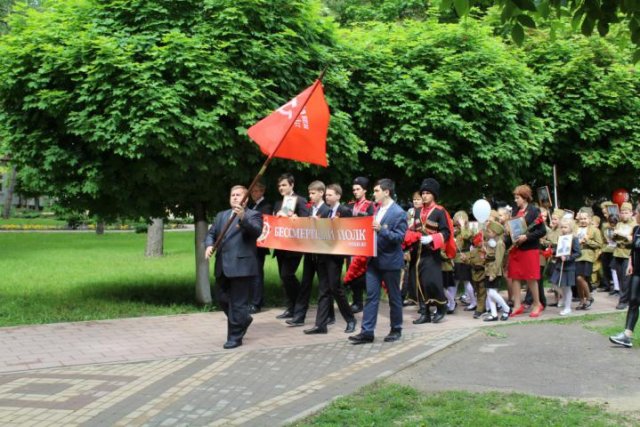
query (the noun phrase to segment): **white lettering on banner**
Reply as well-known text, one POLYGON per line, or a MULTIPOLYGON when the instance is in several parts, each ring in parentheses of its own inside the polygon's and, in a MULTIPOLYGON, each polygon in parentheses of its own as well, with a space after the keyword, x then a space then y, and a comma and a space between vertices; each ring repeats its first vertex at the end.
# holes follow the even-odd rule
POLYGON ((294 123, 294 126, 298 128, 303 128, 306 130, 310 129, 309 128, 309 122, 306 110, 306 107, 304 107, 297 118, 294 123))
MULTIPOLYGON (((321 230, 309 228, 297 228, 278 226, 274 228, 274 237, 313 240, 336 240, 334 229, 328 230, 321 230)), ((337 230, 338 240, 347 241, 366 241, 366 231, 363 229, 343 229, 341 230, 337 230)))
POLYGON ((289 120, 291 120, 293 116, 293 109, 295 109, 297 105, 297 98, 293 98, 293 99, 276 110, 281 114, 287 116, 289 120))
POLYGON ((347 245, 350 247, 366 247, 366 242, 357 242, 353 241, 351 242, 347 242, 347 245))
POLYGON ((366 238, 365 229, 357 229, 351 230, 347 229, 345 230, 338 230, 338 237, 340 240, 357 241, 364 241, 366 238))
POLYGON ((335 234, 333 230, 321 230, 305 228, 296 228, 277 226, 279 227, 275 227, 274 233, 274 237, 291 238, 297 239, 314 240, 335 240, 335 234))

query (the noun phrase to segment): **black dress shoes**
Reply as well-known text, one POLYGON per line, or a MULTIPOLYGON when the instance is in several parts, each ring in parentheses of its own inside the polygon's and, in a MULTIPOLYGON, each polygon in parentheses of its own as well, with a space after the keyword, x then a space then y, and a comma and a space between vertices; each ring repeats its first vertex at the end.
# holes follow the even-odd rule
POLYGON ((354 318, 353 320, 347 321, 347 325, 345 330, 343 331, 346 333, 351 333, 355 332, 356 325, 356 321, 354 318))
POLYGON ((355 345, 368 343, 372 343, 374 341, 374 337, 375 336, 367 334, 362 333, 348 337, 349 341, 353 344, 355 345))
POLYGON ((242 339, 246 333, 249 327, 253 321, 253 318, 251 317, 249 317, 249 319, 241 334, 240 339, 242 339))
POLYGON ((357 304, 352 304, 351 307, 352 313, 358 313, 363 311, 363 307, 361 305, 357 304))
POLYGON ((418 324, 431 323, 431 318, 430 314, 421 314, 419 318, 412 321, 413 324, 418 324))
POLYGON ((289 319, 284 322, 287 324, 287 325, 295 327, 304 325, 304 320, 294 319, 289 319))
POLYGON ((303 332, 306 334, 327 334, 328 331, 326 327, 327 326, 323 327, 315 326, 309 329, 305 329, 303 332))
POLYGON ((336 321, 335 317, 331 317, 333 318, 329 318, 327 322, 327 325, 331 325, 335 324, 336 321))
POLYGON ((234 341, 230 340, 226 342, 225 343, 223 346, 224 349, 232 349, 238 347, 242 345, 242 340, 240 340, 234 341))
POLYGON ((445 310, 444 306, 438 306, 437 310, 432 319, 432 323, 439 323, 443 318, 444 320, 446 310, 445 310))
POLYGON ((283 313, 275 317, 278 319, 286 319, 291 318, 293 317, 293 313, 289 310, 285 310, 283 313))
POLYGON ((391 329, 390 333, 384 338, 385 343, 386 342, 394 342, 400 340, 401 336, 401 330, 397 329, 391 329))

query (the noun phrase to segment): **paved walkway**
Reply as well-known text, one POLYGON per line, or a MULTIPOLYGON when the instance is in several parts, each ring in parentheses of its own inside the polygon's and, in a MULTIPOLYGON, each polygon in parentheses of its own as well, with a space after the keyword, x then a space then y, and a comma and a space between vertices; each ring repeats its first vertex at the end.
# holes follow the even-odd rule
MULTIPOLYGON (((317 410, 338 396, 350 393, 378 378, 389 376, 473 335, 478 328, 497 325, 470 318, 471 314, 460 311, 440 324, 412 325, 416 307, 406 307, 402 342, 384 344, 381 339, 388 331, 388 308, 383 304, 378 324, 378 337, 373 345, 354 346, 348 343, 341 318, 327 335, 304 336, 301 328, 291 328, 275 318, 280 310, 268 310, 256 315, 242 347, 232 350, 221 350, 226 336, 226 321, 222 313, 214 313, 0 328, 0 425, 85 426, 120 426, 281 425, 317 410)), ((613 311, 616 300, 598 293, 592 313, 613 311)), ((549 308, 541 318, 555 318, 559 309, 549 308)), ((316 312, 311 310, 307 322, 310 327, 316 312)))

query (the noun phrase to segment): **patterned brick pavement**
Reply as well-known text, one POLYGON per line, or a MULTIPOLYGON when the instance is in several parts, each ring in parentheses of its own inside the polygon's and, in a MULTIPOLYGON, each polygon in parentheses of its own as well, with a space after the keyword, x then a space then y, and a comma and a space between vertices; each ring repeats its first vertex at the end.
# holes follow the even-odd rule
MULTIPOLYGON (((226 335, 226 322, 222 313, 215 313, 31 326, 0 329, 0 425, 20 426, 113 426, 280 425, 314 411, 338 396, 350 393, 378 378, 387 376, 471 335, 480 327, 496 325, 472 319, 469 313, 460 312, 438 325, 412 325, 411 320, 416 317, 414 307, 406 308, 402 342, 384 344, 381 339, 388 330, 388 308, 383 305, 378 325, 379 337, 373 345, 353 346, 347 342, 340 319, 327 335, 305 336, 300 328, 290 328, 274 318, 280 311, 272 310, 257 314, 241 348, 229 351, 220 349, 226 335)), ((598 302, 592 312, 610 311, 615 303, 613 299, 598 295, 598 302)), ((557 310, 550 309, 542 318, 555 317, 557 310)), ((314 319, 315 313, 310 311, 308 319, 314 319)))

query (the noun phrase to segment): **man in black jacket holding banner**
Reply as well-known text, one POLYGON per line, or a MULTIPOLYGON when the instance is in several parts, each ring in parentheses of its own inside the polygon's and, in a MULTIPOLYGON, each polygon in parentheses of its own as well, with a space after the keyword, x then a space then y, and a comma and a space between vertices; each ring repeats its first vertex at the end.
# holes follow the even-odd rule
POLYGON ((228 322, 227 340, 223 347, 227 350, 242 345, 242 340, 253 319, 249 314, 248 301, 250 289, 259 271, 258 267, 256 241, 261 234, 263 225, 262 215, 256 211, 244 208, 241 203, 247 192, 245 187, 237 185, 232 188, 230 194, 230 204, 231 208, 217 214, 205 240, 205 256, 208 260, 213 254, 214 245, 221 239, 217 249, 215 265, 216 293, 218 301, 227 316, 228 322), (233 215, 235 216, 225 235, 221 236, 223 228, 233 215))

